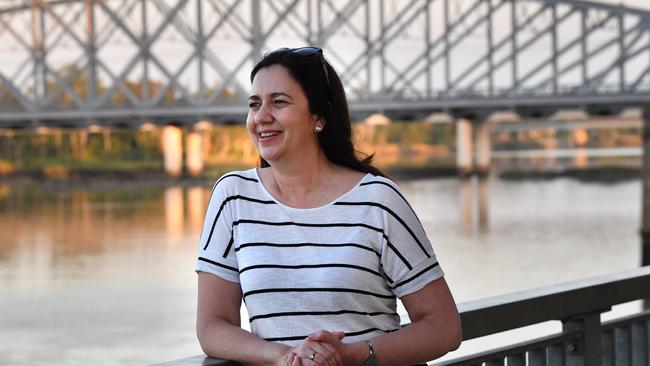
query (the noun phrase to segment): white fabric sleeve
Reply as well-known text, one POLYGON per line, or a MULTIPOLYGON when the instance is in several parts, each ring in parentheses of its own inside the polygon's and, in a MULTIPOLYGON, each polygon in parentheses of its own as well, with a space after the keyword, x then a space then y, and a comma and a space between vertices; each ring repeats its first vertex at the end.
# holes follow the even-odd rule
POLYGON ((229 196, 228 191, 232 190, 233 179, 222 179, 216 183, 212 193, 206 214, 199 242, 198 257, 195 270, 211 273, 229 281, 239 283, 239 272, 238 265, 233 243, 232 228, 232 215, 229 206, 229 196))
MULTIPOLYGON (((443 271, 439 265, 431 244, 417 216, 403 196, 398 194, 393 194, 389 192, 388 197, 384 200, 388 209, 384 211, 384 235, 381 261, 383 269, 390 287, 395 295, 400 298, 404 296, 415 292, 444 275, 443 271)), ((399 188, 393 183, 393 187, 399 192, 399 188)))

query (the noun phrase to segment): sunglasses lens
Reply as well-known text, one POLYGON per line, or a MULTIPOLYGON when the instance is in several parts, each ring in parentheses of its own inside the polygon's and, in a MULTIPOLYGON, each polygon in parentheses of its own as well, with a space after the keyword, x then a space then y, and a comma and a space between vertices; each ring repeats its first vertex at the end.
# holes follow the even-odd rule
POLYGON ((266 57, 288 53, 296 54, 300 56, 305 56, 318 55, 321 63, 323 73, 328 86, 329 86, 329 76, 321 48, 315 47, 288 48, 287 48, 286 47, 270 51, 264 54, 263 58, 267 58, 266 57))
POLYGON ((265 57, 278 54, 286 53, 292 51, 290 50, 292 49, 284 47, 286 48, 281 48, 267 52, 262 56, 265 57))
POLYGON ((292 49, 292 52, 302 56, 307 56, 315 54, 322 52, 320 48, 314 47, 304 47, 300 48, 292 49))

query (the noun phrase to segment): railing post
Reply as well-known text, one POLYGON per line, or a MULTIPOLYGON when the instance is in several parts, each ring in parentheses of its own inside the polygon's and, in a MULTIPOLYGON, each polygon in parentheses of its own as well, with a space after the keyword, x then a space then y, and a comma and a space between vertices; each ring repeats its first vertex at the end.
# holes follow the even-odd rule
POLYGON ((642 198, 641 228, 642 254, 642 266, 650 265, 650 105, 645 105, 643 109, 643 135, 643 152, 642 177, 642 185, 643 189, 642 198))
MULTIPOLYGON (((642 179, 641 230, 640 228, 641 240, 641 266, 646 266, 650 265, 650 105, 644 105, 643 110, 643 159, 641 175, 642 179)), ((650 309, 650 298, 646 298, 643 305, 645 309, 650 309)))
POLYGON ((583 332, 582 342, 579 344, 568 344, 566 351, 567 358, 566 363, 567 366, 601 366, 601 328, 600 315, 602 311, 590 313, 565 320, 563 320, 563 332, 578 331, 583 332))

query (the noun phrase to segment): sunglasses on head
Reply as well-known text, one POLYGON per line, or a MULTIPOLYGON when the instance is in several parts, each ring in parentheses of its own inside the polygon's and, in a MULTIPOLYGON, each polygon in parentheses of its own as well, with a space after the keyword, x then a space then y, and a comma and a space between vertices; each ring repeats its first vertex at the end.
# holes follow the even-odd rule
POLYGON ((328 87, 330 86, 329 76, 322 49, 317 47, 311 47, 289 48, 285 47, 270 51, 264 54, 264 58, 268 57, 268 56, 286 53, 295 54, 301 56, 307 56, 318 55, 320 60, 324 76, 328 87))

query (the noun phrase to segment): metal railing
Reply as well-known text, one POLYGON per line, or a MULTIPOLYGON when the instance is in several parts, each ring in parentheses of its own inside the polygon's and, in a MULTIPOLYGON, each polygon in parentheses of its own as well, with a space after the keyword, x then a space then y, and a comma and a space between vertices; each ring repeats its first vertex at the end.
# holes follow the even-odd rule
MULTIPOLYGON (((650 265, 634 270, 540 288, 459 304, 463 327, 463 340, 469 340, 552 320, 562 320, 562 329, 560 333, 457 358, 433 364, 441 366, 526 366, 553 366, 557 365, 576 366, 638 366, 650 366, 650 309, 623 318, 601 323, 601 314, 610 310, 612 306, 632 301, 650 298, 650 265)), ((187 366, 210 365, 232 366, 239 365, 233 362, 211 358, 202 355, 160 364, 156 366, 187 366)))

